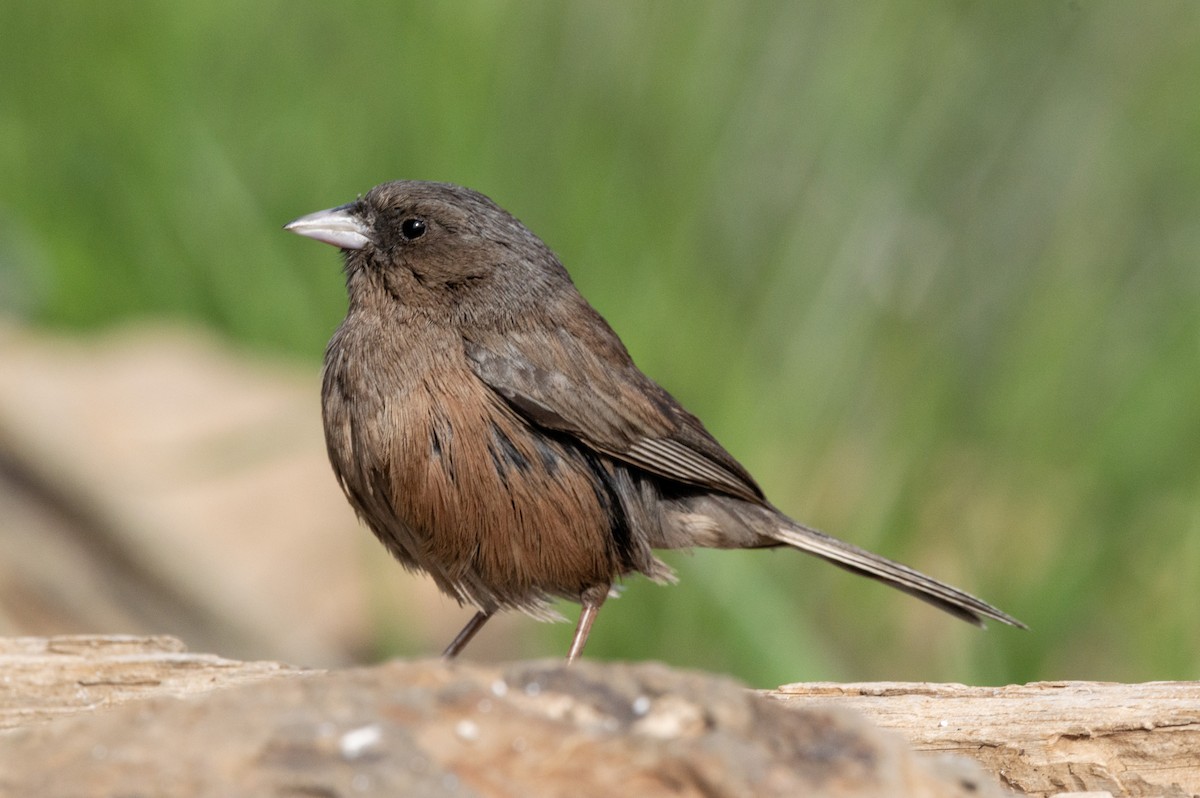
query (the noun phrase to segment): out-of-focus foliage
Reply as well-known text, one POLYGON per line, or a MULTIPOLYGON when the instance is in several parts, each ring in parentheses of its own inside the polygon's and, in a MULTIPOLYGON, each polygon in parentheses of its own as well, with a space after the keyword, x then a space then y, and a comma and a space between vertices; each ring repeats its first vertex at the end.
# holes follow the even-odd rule
MULTIPOLYGON (((667 591, 637 580, 602 613, 588 652, 594 656, 650 658, 726 670, 761 684, 816 678, 1004 680, 1091 678, 1134 680, 1195 677, 1200 655, 1200 6, 1190 2, 598 3, 27 3, 0 3, 0 310, 36 323, 86 331, 145 314, 193 318, 249 345, 316 360, 344 305, 335 252, 279 232, 290 217, 343 202, 382 180, 404 177, 456 181, 489 193, 548 241, 646 369, 700 415, 786 512, 977 592, 1030 623, 1032 632, 975 631, 907 598, 794 554, 705 552, 673 558, 683 583, 667 591)), ((564 645, 570 629, 532 627, 527 653, 544 655, 564 645)))

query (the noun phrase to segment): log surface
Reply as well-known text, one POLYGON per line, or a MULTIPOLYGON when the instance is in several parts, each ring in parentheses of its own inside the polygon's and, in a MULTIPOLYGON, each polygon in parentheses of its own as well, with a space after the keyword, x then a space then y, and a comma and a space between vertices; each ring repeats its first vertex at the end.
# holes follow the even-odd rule
POLYGON ((789 709, 729 679, 649 663, 627 664, 584 661, 567 668, 560 660, 491 665, 436 660, 397 661, 373 667, 314 671, 188 654, 172 639, 70 639, 9 641, 0 669, 4 709, 10 728, 0 732, 0 795, 46 798, 113 798, 153 794, 242 798, 324 796, 475 798, 522 796, 584 798, 632 795, 641 798, 885 798, 1004 798, 1000 787, 972 761, 959 757, 928 757, 913 752, 899 736, 874 727, 855 712, 831 707, 789 709))
POLYGON ((157 696, 184 696, 305 671, 275 662, 242 662, 211 655, 188 652, 182 641, 170 636, 73 636, 0 638, 0 731, 62 717, 109 708, 136 699, 157 696))
MULTIPOLYGON (((816 683, 786 685, 765 694, 795 711, 825 711, 822 705, 857 711, 878 726, 901 735, 919 753, 969 756, 1010 790, 1032 796, 1162 796, 1166 798, 1200 797, 1200 682, 1123 683, 1047 682, 1005 687, 969 687, 952 684, 886 683, 854 684, 816 683)), ((200 712, 194 701, 205 701, 210 717, 219 717, 216 696, 224 696, 225 712, 235 730, 245 724, 238 708, 258 700, 261 715, 274 706, 283 714, 271 734, 292 728, 302 707, 321 715, 317 692, 289 706, 287 696, 298 691, 340 690, 363 681, 364 703, 396 690, 397 668, 412 668, 398 682, 415 686, 421 680, 475 679, 487 689, 518 674, 442 663, 400 663, 380 669, 320 672, 273 662, 245 662, 188 652, 179 640, 169 637, 73 636, 45 638, 0 638, 0 735, 16 747, 24 732, 31 750, 49 750, 69 739, 65 722, 109 718, 104 737, 113 738, 127 716, 131 735, 152 716, 165 726, 161 736, 150 736, 150 751, 169 746, 168 737, 187 724, 168 723, 172 712, 200 712), (251 692, 237 692, 241 685, 254 685, 251 692), (190 699, 177 710, 171 701, 190 699)), ((537 666, 556 679, 582 677, 580 684, 552 699, 553 716, 591 717, 597 710, 588 703, 620 684, 622 693, 635 689, 625 684, 636 671, 640 691, 663 698, 632 700, 634 709, 694 699, 693 720, 715 712, 719 702, 706 703, 705 689, 730 701, 728 688, 710 686, 696 674, 650 667, 653 678, 624 666, 589 662, 565 673, 555 666, 537 666), (672 689, 681 697, 665 698, 672 689)), ((206 746, 190 741, 199 772, 204 773, 206 746)), ((233 738, 215 733, 209 761, 233 738)), ((675 715, 650 715, 673 729, 683 728, 675 715)), ((37 758, 22 758, 13 747, 14 760, 40 772, 37 758)), ((84 738, 100 729, 76 724, 75 739, 84 738)), ((452 715, 454 730, 480 718, 452 715)))
POLYGON ((973 758, 1018 793, 1039 796, 1080 793, 1181 798, 1200 795, 1200 682, 1155 682, 1140 684, 1081 682, 1040 682, 1006 687, 970 687, 954 684, 896 683, 839 684, 819 683, 785 685, 767 694, 791 706, 834 705, 856 709, 879 726, 902 734, 916 750, 962 754, 973 758))

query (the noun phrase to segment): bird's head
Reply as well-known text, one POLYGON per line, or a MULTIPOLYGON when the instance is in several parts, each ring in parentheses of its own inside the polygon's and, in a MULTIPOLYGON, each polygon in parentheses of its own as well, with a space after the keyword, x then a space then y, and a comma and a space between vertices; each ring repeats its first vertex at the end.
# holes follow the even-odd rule
POLYGON ((545 244, 509 213, 478 192, 451 184, 415 181, 393 181, 375 187, 352 203, 302 216, 284 226, 285 230, 339 247, 343 251, 352 303, 357 293, 381 287, 394 299, 409 306, 432 302, 440 306, 470 304, 478 314, 495 307, 514 309, 528 306, 530 297, 571 284, 558 260, 545 244))

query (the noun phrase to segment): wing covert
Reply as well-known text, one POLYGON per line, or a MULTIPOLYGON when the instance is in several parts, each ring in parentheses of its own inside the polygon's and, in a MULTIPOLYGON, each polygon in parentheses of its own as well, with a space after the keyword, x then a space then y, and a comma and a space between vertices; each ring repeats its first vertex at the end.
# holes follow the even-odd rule
POLYGON ((618 341, 615 347, 587 346, 561 328, 552 336, 509 331, 502 335, 472 335, 465 340, 465 352, 475 374, 532 424, 572 435, 591 448, 665 478, 722 492, 756 503, 764 502, 763 494, 749 473, 715 441, 697 418, 688 412, 666 391, 639 371, 618 341))

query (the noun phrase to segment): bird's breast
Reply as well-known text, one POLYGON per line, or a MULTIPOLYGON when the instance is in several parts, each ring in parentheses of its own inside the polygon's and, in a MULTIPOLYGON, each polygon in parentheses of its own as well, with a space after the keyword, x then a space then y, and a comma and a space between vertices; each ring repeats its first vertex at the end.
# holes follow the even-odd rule
POLYGON ((568 439, 546 435, 523 421, 471 370, 461 347, 391 336, 406 346, 389 348, 378 338, 339 332, 328 349, 323 377, 323 410, 330 460, 353 506, 386 546, 406 565, 429 572, 447 592, 482 606, 531 606, 547 595, 576 596, 591 585, 606 584, 627 568, 611 534, 621 504, 605 483, 596 457, 568 439))

